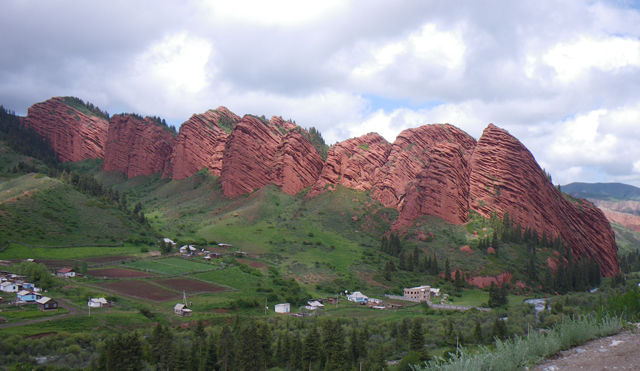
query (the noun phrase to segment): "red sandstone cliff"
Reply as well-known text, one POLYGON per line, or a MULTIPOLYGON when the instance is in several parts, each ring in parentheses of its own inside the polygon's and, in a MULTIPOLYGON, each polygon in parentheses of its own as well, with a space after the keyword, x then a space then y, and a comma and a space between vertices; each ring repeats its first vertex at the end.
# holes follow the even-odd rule
POLYGON ((129 178, 148 175, 163 171, 168 172, 167 168, 170 164, 170 157, 173 151, 175 139, 169 131, 148 118, 142 120, 130 115, 114 115, 110 122, 102 169, 108 171, 121 171, 129 178))
POLYGON ((315 147, 300 132, 284 120, 273 118, 271 122, 247 115, 243 117, 233 130, 227 142, 223 157, 220 182, 227 197, 234 197, 247 193, 273 182, 281 187, 284 192, 294 194, 311 185, 315 182, 321 171, 323 162, 315 147))
POLYGON ((309 197, 313 197, 328 188, 333 189, 333 186, 339 184, 349 188, 366 191, 372 189, 375 178, 376 171, 387 162, 388 156, 391 150, 391 145, 382 137, 376 133, 371 133, 357 138, 353 138, 337 144, 329 148, 326 164, 322 170, 321 174, 317 181, 309 193, 309 197))
POLYGON ((193 116, 181 126, 171 158, 171 166, 166 169, 164 176, 169 176, 173 170, 172 179, 178 180, 186 178, 203 168, 207 168, 215 176, 221 176, 223 154, 229 134, 234 126, 240 121, 240 117, 231 112, 225 107, 221 106, 215 110, 209 110, 205 113, 193 116))
POLYGON ((66 98, 56 97, 43 102, 35 104, 28 109, 28 113, 24 121, 24 125, 33 129, 39 134, 47 139, 62 162, 101 158, 104 156, 104 149, 109 124, 107 120, 94 115, 87 111, 76 109, 65 103, 66 98))
POLYGON ((396 139, 386 162, 376 175, 373 197, 386 206, 396 208, 402 213, 398 221, 404 225, 419 216, 427 214, 441 217, 446 220, 458 223, 466 220, 468 212, 468 178, 469 170, 468 163, 476 143, 473 138, 461 130, 449 124, 441 125, 425 125, 418 128, 404 130, 396 139))
POLYGON ((478 142, 470 162, 471 169, 470 180, 470 207, 487 218, 494 209, 500 217, 507 210, 517 223, 522 223, 523 227, 530 226, 536 228, 539 232, 546 231, 554 236, 561 235, 571 246, 574 256, 581 257, 584 252, 599 262, 603 275, 609 276, 618 272, 617 249, 613 232, 604 214, 590 202, 583 200, 569 201, 553 186, 526 147, 507 132, 490 124, 484 131, 478 142))

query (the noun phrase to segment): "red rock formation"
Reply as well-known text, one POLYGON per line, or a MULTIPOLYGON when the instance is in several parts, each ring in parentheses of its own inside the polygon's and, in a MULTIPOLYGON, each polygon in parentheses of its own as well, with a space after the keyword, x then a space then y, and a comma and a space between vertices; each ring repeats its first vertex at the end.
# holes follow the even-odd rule
POLYGON ((613 232, 603 213, 589 202, 584 200, 569 201, 553 186, 526 147, 507 132, 490 124, 484 131, 476 146, 471 159, 470 192, 470 207, 487 218, 494 209, 500 217, 507 210, 517 223, 535 228, 540 232, 544 231, 555 236, 559 235, 570 244, 574 256, 579 258, 584 253, 600 262, 602 275, 609 276, 619 272, 617 257, 617 247, 613 232))
POLYGON ((109 124, 107 120, 94 115, 87 110, 82 111, 67 104, 65 100, 70 98, 55 97, 43 102, 35 104, 28 109, 28 113, 23 122, 25 126, 32 128, 39 134, 47 139, 62 162, 102 158, 104 154, 104 149, 109 124))
POLYGON ((142 120, 130 115, 114 115, 111 119, 108 134, 103 165, 103 171, 121 171, 129 178, 137 176, 143 176, 166 171, 174 145, 175 139, 170 132, 153 121, 149 117, 142 120))
POLYGON ((468 203, 469 189, 469 171, 468 160, 470 153, 465 154, 464 147, 457 143, 441 142, 424 151, 422 171, 416 174, 415 180, 410 181, 405 191, 405 196, 398 206, 400 213, 396 222, 393 227, 409 226, 415 218, 424 215, 434 215, 452 223, 458 224, 467 220, 469 207, 468 203))
POLYGON ((316 149, 297 129, 288 131, 286 122, 277 120, 273 123, 250 116, 244 116, 236 126, 228 140, 224 153, 220 182, 227 197, 234 197, 251 192, 256 189, 273 182, 280 186, 285 193, 294 194, 307 187, 314 184, 322 168, 322 160, 316 149))
POLYGON ((329 150, 326 163, 319 178, 309 193, 309 197, 313 197, 328 188, 333 189, 335 185, 340 184, 346 187, 359 190, 369 190, 373 187, 374 179, 377 170, 386 163, 389 154, 391 150, 391 145, 382 137, 374 132, 357 138, 350 139, 332 146, 329 150))
POLYGON ((206 168, 215 176, 221 176, 223 154, 229 134, 234 126, 240 121, 240 117, 231 112, 225 107, 221 106, 215 110, 209 110, 202 114, 194 115, 181 126, 171 158, 171 165, 163 176, 169 176, 172 169, 172 179, 178 180, 186 178, 194 174, 202 168, 206 168))
POLYGON ((612 210, 601 206, 599 206, 608 220, 612 223, 616 223, 621 225, 626 228, 630 229, 637 232, 640 232, 640 216, 612 210))
MULTIPOLYGON (((457 157, 462 156, 466 161, 471 155, 476 143, 475 139, 456 127, 448 124, 436 124, 432 125, 425 125, 418 128, 404 130, 396 139, 394 143, 386 164, 380 168, 380 172, 376 176, 375 189, 372 196, 388 207, 392 207, 402 210, 404 201, 408 190, 421 172, 428 170, 431 165, 431 159, 441 151, 445 149, 444 145, 448 143, 458 147, 459 155, 444 156, 440 161, 447 162, 447 157, 455 161, 457 157), (431 151, 438 144, 442 145, 439 150, 431 151)), ((463 172, 467 169, 460 169, 459 172, 463 172)), ((455 151, 453 147, 447 150, 455 151)), ((464 185, 458 186, 465 189, 464 185)))
POLYGON ((298 130, 290 130, 282 140, 276 151, 275 166, 271 177, 273 182, 281 187, 282 191, 289 194, 296 194, 302 190, 315 184, 324 166, 324 162, 315 148, 298 130))
MULTIPOLYGON (((298 126, 290 121, 285 121, 285 120, 281 118, 283 117, 273 116, 270 121, 270 123, 276 126, 284 129, 287 131, 295 129, 298 126)), ((302 130, 306 133, 306 130, 305 130, 301 128, 299 129, 302 130)))

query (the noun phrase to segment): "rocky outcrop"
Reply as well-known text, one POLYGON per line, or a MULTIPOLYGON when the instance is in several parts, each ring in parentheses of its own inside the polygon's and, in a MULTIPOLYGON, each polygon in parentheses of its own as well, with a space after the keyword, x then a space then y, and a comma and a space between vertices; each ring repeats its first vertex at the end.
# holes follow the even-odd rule
POLYGON ((180 127, 179 135, 177 136, 174 150, 171 156, 171 166, 167 168, 164 176, 172 176, 172 179, 179 180, 189 177, 205 167, 213 175, 220 176, 222 169, 222 159, 227 140, 231 131, 241 118, 222 106, 214 110, 209 110, 202 114, 194 115, 180 127))
POLYGON ((275 163, 271 177, 272 181, 277 185, 281 187, 282 191, 289 194, 296 194, 302 190, 315 184, 324 166, 324 162, 315 148, 299 131, 294 129, 288 132, 279 145, 276 152, 275 163))
POLYGON ((607 201, 588 198, 587 200, 591 202, 596 206, 602 209, 606 209, 617 212, 635 215, 640 216, 640 202, 636 201, 621 201, 617 202, 613 201, 607 201))
POLYGON ((624 227, 640 233, 640 217, 636 215, 615 211, 605 208, 600 208, 608 220, 612 223, 616 223, 621 225, 624 227))
POLYGON ((129 115, 114 115, 110 121, 103 165, 103 171, 119 171, 123 173, 129 178, 154 174, 160 172, 169 172, 170 160, 175 141, 172 133, 147 117, 143 119, 129 115))
POLYGON ((283 119, 270 121, 247 115, 243 117, 233 130, 229 138, 224 152, 220 182, 227 197, 234 197, 251 192, 272 182, 280 186, 285 193, 294 194, 305 188, 314 184, 322 168, 322 160, 317 151, 303 134, 304 131, 295 126, 291 127, 283 119))
POLYGON ((568 200, 551 183, 532 155, 521 142, 507 132, 490 124, 484 131, 471 157, 470 192, 470 208, 487 217, 495 210, 499 216, 508 211, 516 223, 535 228, 541 233, 546 230, 547 235, 560 236, 570 244, 574 256, 581 257, 583 253, 599 262, 604 275, 609 276, 618 272, 617 247, 612 229, 602 211, 586 200, 568 200))
POLYGON ((469 170, 468 163, 476 143, 475 139, 456 127, 448 124, 423 125, 418 128, 404 130, 396 139, 386 162, 376 175, 375 189, 372 195, 384 205, 398 209, 401 215, 396 226, 405 225, 417 217, 423 215, 434 215, 455 223, 466 220, 468 212, 468 182, 469 170))
POLYGON ((55 97, 43 102, 35 104, 28 109, 28 113, 23 122, 25 126, 32 128, 39 134, 47 139, 62 162, 77 161, 102 158, 104 154, 109 122, 78 105, 76 109, 68 103, 70 98, 55 97))
POLYGON ((339 184, 349 188, 366 191, 372 189, 375 179, 376 171, 386 163, 392 146, 382 137, 376 133, 370 133, 363 136, 338 143, 329 149, 326 163, 317 181, 309 193, 310 198, 328 189, 334 189, 335 185, 339 184))

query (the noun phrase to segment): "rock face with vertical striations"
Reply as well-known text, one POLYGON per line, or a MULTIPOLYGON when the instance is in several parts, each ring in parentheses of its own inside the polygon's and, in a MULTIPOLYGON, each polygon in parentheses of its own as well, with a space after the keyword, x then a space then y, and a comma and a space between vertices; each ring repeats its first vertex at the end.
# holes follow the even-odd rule
POLYGON ((303 135, 299 129, 293 129, 288 132, 281 141, 276 151, 276 156, 274 160, 275 165, 271 174, 271 179, 276 185, 280 186, 283 192, 290 194, 296 194, 303 189, 314 185, 325 164, 315 148, 303 135))
POLYGON ((170 160, 175 141, 171 132, 147 117, 143 119, 129 115, 114 115, 110 122, 103 164, 103 170, 110 171, 121 171, 129 178, 149 175, 159 172, 167 172, 170 165, 170 160))
POLYGON ((294 194, 305 188, 314 184, 321 171, 323 164, 322 159, 315 148, 304 135, 305 131, 291 123, 275 117, 270 121, 247 115, 243 117, 233 130, 228 140, 224 153, 220 182, 227 197, 234 197, 251 192, 272 182, 280 186, 283 191, 290 194, 294 194))
POLYGON ((484 131, 471 158, 470 193, 470 207, 487 218, 494 209, 499 216, 508 211, 516 223, 535 228, 541 233, 545 231, 555 237, 559 235, 570 244, 574 256, 579 258, 585 253, 599 262, 604 275, 609 276, 618 272, 617 249, 613 231, 602 211, 586 200, 568 200, 551 183, 532 155, 521 142, 504 130, 490 124, 484 131))
POLYGON ((349 188, 366 191, 372 189, 374 183, 377 170, 386 163, 392 146, 382 137, 376 133, 370 133, 363 136, 338 143, 329 149, 326 163, 320 176, 310 192, 309 198, 321 193, 327 188, 333 189, 335 185, 339 184, 349 188))
POLYGON ((461 222, 466 220, 468 212, 467 200, 469 167, 468 163, 476 143, 475 139, 456 127, 448 124, 437 124, 435 125, 425 125, 418 128, 405 130, 396 138, 386 164, 380 168, 376 178, 373 197, 386 206, 398 209, 402 215, 398 222, 406 224, 417 217, 426 214, 438 216, 452 222, 461 222))
POLYGON ((43 102, 35 104, 28 109, 28 113, 23 121, 25 126, 32 128, 39 134, 48 139, 59 159, 64 162, 103 158, 109 122, 105 119, 94 114, 82 105, 74 104, 74 98, 66 97, 55 97, 43 102))
POLYGON ((167 167, 164 177, 171 175, 172 179, 179 180, 189 177, 205 167, 213 175, 220 176, 222 169, 222 159, 227 140, 231 131, 241 118, 222 106, 214 110, 209 110, 202 114, 194 115, 180 127, 179 135, 177 136, 174 150, 171 156, 171 167, 167 167))

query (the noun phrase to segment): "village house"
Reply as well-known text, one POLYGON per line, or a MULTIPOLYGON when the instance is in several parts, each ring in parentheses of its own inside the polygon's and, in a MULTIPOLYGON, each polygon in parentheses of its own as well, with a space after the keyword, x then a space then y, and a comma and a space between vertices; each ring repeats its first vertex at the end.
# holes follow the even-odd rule
POLYGON ((192 310, 188 309, 188 308, 185 304, 179 303, 174 306, 174 313, 177 315, 185 317, 187 316, 191 316, 192 314, 192 310))
POLYGON ((275 307, 275 312, 278 313, 290 313, 290 303, 282 303, 280 304, 276 304, 275 307))
POLYGON ((73 269, 69 268, 62 268, 56 272, 57 277, 71 278, 76 276, 75 270, 74 272, 73 269))
POLYGON ((229 249, 233 248, 233 245, 229 244, 219 243, 216 245, 221 248, 224 248, 229 249))
POLYGON ((316 300, 311 300, 313 301, 308 301, 307 305, 304 307, 309 310, 324 309, 324 305, 320 303, 320 302, 316 300))
POLYGON ((180 248, 179 250, 181 254, 194 254, 198 251, 197 250, 193 245, 185 245, 181 247, 180 248))
POLYGON ((5 281, 5 282, 0 283, 0 289, 4 292, 18 292, 19 290, 19 288, 17 284, 13 282, 9 281, 5 281))
POLYGON ((163 238, 162 241, 166 244, 164 245, 168 245, 170 244, 172 248, 175 248, 177 244, 175 242, 168 238, 163 238))
POLYGON ((236 257, 248 257, 249 254, 246 252, 238 251, 236 251, 232 254, 236 257))
POLYGON ((440 289, 432 288, 427 285, 420 286, 411 288, 404 288, 404 298, 411 299, 416 299, 422 301, 430 300, 432 298, 440 295, 440 289))
POLYGON ((58 309, 58 302, 48 297, 43 297, 35 301, 36 302, 39 310, 43 311, 56 310, 58 309))
POLYGON ((99 308, 106 307, 108 303, 106 299, 104 298, 90 298, 87 303, 87 306, 93 308, 99 308))
POLYGON ((360 292, 358 291, 357 291, 347 295, 347 299, 352 302, 361 303, 366 303, 368 299, 368 297, 360 292))
POLYGON ((35 303, 37 300, 42 298, 42 295, 39 294, 31 291, 26 290, 22 290, 17 293, 17 300, 21 302, 28 303, 35 303))

